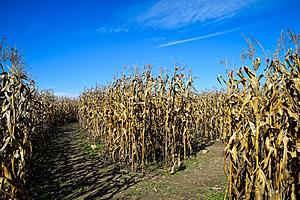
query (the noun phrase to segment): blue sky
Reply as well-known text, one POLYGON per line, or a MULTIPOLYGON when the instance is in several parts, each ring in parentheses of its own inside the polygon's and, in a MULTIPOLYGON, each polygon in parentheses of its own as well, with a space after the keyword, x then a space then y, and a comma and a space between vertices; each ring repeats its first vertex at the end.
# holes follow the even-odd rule
POLYGON ((200 90, 216 88, 220 87, 216 77, 220 74, 225 74, 225 66, 220 64, 220 60, 227 59, 232 67, 241 65, 239 57, 242 50, 246 48, 246 44, 242 34, 248 37, 252 36, 261 42, 266 49, 273 51, 276 47, 276 42, 282 29, 291 29, 299 33, 300 29, 300 15, 298 11, 300 1, 294 0, 275 0, 271 1, 263 0, 150 0, 101 0, 97 1, 85 0, 61 1, 31 0, 0 0, 0 37, 7 37, 7 44, 16 46, 23 55, 30 74, 40 89, 53 89, 59 95, 77 96, 86 87, 93 87, 97 84, 104 85, 112 80, 112 76, 121 71, 126 66, 142 66, 146 64, 151 64, 157 69, 162 67, 172 70, 175 63, 192 68, 194 76, 196 76, 195 87, 200 90))

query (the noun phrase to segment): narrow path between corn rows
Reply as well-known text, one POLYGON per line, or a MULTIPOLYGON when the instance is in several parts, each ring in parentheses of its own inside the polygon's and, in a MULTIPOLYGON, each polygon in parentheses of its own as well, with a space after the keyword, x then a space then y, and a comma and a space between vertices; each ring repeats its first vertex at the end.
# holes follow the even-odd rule
POLYGON ((186 169, 180 171, 173 175, 169 175, 165 173, 157 174, 158 170, 154 173, 143 176, 137 173, 129 173, 117 164, 112 163, 98 150, 92 150, 84 135, 79 130, 78 124, 69 124, 48 135, 45 145, 38 150, 36 155, 33 178, 30 184, 31 191, 36 199, 131 199, 221 199, 225 181, 223 166, 222 152, 224 147, 219 141, 214 144, 201 151, 193 158, 185 162, 186 169))
POLYGON ((71 199, 111 199, 113 195, 131 186, 141 179, 137 175, 121 173, 118 165, 107 162, 105 158, 97 152, 92 150, 83 134, 79 131, 78 124, 70 124, 63 127, 59 127, 57 131, 49 134, 45 145, 37 156, 34 161, 36 165, 34 168, 33 182, 31 188, 36 199, 71 199))

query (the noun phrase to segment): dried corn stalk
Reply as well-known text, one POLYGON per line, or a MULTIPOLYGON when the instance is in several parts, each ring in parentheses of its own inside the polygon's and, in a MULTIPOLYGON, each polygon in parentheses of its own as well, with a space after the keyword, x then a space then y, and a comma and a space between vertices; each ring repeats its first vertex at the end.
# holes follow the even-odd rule
POLYGON ((140 168, 144 169, 147 164, 163 161, 169 167, 172 173, 181 165, 183 159, 186 159, 192 151, 192 146, 196 143, 199 138, 213 139, 219 137, 222 128, 221 124, 223 114, 222 107, 225 102, 222 98, 225 94, 221 92, 210 92, 198 94, 193 90, 193 82, 192 75, 183 73, 176 66, 173 74, 168 74, 161 72, 157 77, 153 76, 152 70, 149 67, 140 73, 136 71, 128 74, 124 74, 107 87, 103 88, 97 88, 88 90, 81 94, 79 106, 79 120, 82 127, 86 130, 89 137, 93 139, 95 143, 100 142, 105 144, 111 156, 115 160, 120 160, 130 164, 133 170, 140 168))
POLYGON ((30 175, 30 170, 32 155, 32 139, 35 138, 35 144, 39 146, 40 139, 49 131, 54 127, 61 123, 77 119, 77 101, 64 98, 58 98, 48 92, 43 92, 37 93, 34 82, 27 77, 24 73, 22 59, 16 49, 7 48, 4 50, 2 42, 0 45, 0 133, 0 199, 30 199, 30 195, 27 191, 26 183, 30 175))
POLYGON ((300 124, 299 118, 300 114, 300 76, 299 65, 300 63, 298 51, 290 49, 284 56, 284 60, 274 59, 266 64, 266 74, 259 74, 260 58, 253 59, 253 66, 251 70, 248 66, 241 67, 235 74, 232 70, 228 75, 228 79, 227 83, 228 89, 224 134, 224 140, 226 144, 225 153, 225 167, 228 171, 227 194, 230 199, 290 199, 294 200, 299 199, 300 195, 299 175, 300 157, 300 136, 299 132, 300 124))

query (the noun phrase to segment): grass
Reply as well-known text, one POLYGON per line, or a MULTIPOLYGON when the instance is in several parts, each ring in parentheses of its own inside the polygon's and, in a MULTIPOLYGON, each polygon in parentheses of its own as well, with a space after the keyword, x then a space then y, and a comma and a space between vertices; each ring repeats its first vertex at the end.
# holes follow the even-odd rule
POLYGON ((209 200, 223 200, 224 198, 224 193, 222 192, 217 192, 213 190, 208 190, 205 195, 206 199, 209 200))
POLYGON ((204 198, 206 200, 224 200, 224 191, 217 191, 212 189, 198 188, 193 191, 194 192, 197 194, 197 199, 202 199, 204 198))
POLYGON ((88 155, 93 157, 93 158, 100 152, 105 148, 104 144, 99 144, 101 143, 95 144, 95 148, 92 148, 92 147, 86 136, 85 136, 83 131, 82 130, 78 132, 78 134, 77 139, 79 144, 83 151, 84 152, 88 155))
POLYGON ((138 189, 132 190, 131 196, 132 195, 133 197, 137 197, 142 195, 141 191, 140 191, 138 189))

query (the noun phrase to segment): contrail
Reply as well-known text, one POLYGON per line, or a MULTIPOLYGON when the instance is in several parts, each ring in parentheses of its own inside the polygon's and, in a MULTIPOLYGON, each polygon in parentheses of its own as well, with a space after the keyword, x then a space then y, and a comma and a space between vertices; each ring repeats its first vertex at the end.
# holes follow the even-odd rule
POLYGON ((234 28, 236 29, 231 29, 223 31, 210 34, 198 37, 187 39, 175 41, 163 44, 156 47, 157 48, 161 48, 169 46, 177 45, 178 44, 185 43, 198 40, 204 39, 216 36, 221 35, 228 33, 230 33, 241 29, 243 28, 234 28))

